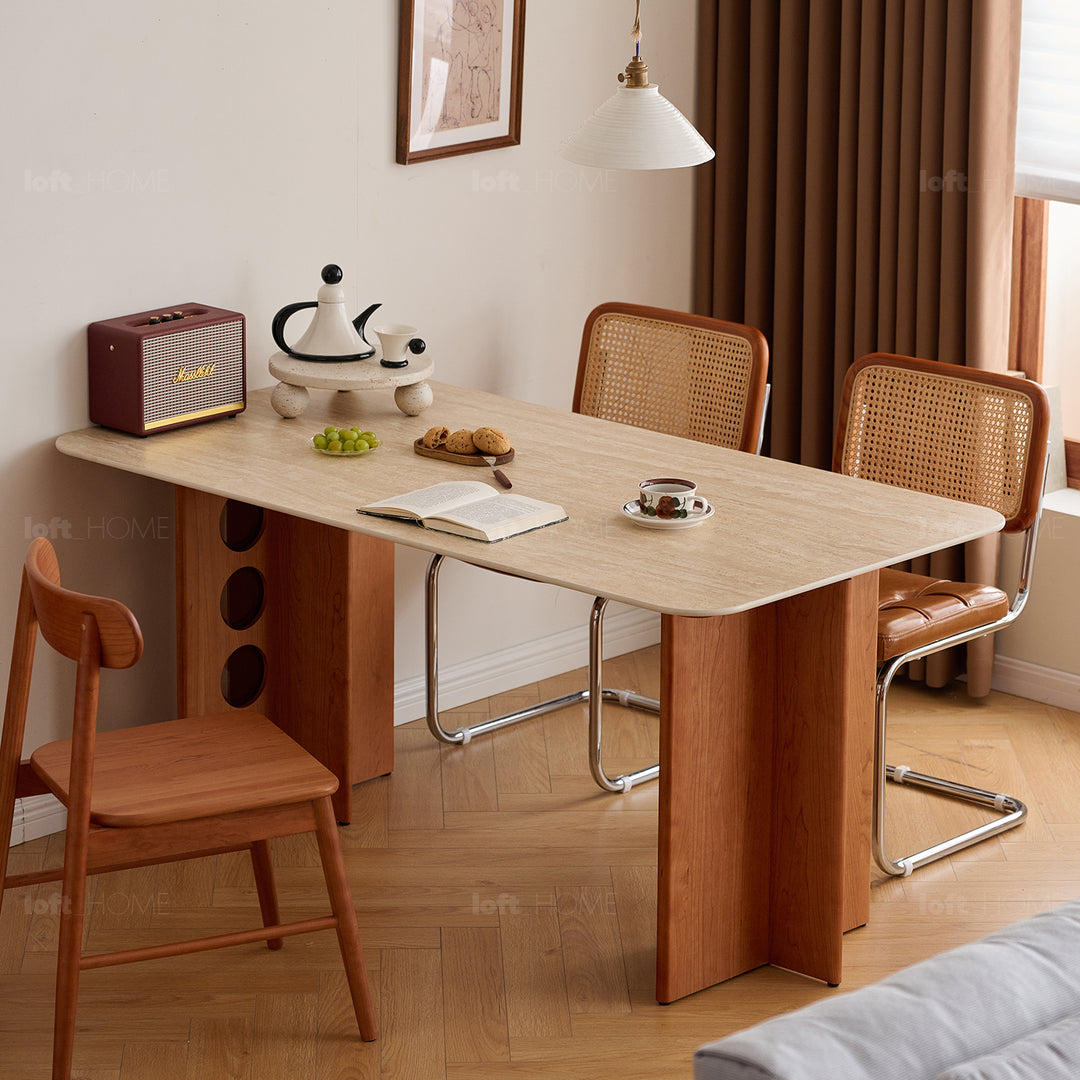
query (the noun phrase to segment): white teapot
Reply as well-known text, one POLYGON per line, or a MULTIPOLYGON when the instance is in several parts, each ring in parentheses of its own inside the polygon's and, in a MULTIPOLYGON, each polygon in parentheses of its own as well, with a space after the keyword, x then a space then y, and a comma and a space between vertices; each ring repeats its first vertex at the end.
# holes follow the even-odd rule
POLYGON ((322 269, 321 275, 324 283, 318 292, 316 301, 299 302, 287 305, 277 312, 272 322, 273 339, 282 353, 301 360, 338 363, 366 359, 374 355, 375 349, 364 337, 365 325, 370 316, 381 304, 372 304, 351 322, 346 314, 344 291, 340 283, 343 275, 340 266, 329 264, 322 269), (297 311, 313 307, 317 309, 308 328, 294 345, 288 345, 283 334, 286 322, 297 311))

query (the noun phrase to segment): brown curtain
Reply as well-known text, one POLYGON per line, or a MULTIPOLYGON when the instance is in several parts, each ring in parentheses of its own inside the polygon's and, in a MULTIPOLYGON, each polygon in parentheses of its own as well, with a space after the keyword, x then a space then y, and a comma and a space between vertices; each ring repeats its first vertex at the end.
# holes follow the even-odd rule
MULTIPOLYGON (((699 0, 699 126, 715 138, 716 160, 698 171, 696 310, 758 326, 770 341, 772 394, 767 450, 772 456, 828 468, 843 374, 855 358, 869 351, 888 351, 1005 371, 1008 362, 1013 155, 1020 30, 1020 0, 699 0)), ((916 570, 951 577, 996 581, 997 543, 992 541, 937 555, 916 570)), ((993 645, 984 639, 968 649, 969 693, 988 693, 993 645)), ((941 686, 956 673, 956 659, 941 655, 926 661, 926 681, 941 686)))

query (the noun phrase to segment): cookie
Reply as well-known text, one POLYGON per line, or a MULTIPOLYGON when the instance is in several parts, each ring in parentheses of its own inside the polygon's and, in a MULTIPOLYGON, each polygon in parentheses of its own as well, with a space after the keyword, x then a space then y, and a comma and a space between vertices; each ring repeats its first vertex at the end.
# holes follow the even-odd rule
POLYGON ((450 452, 464 454, 477 454, 477 449, 473 442, 473 431, 466 429, 461 429, 452 433, 447 437, 444 448, 450 452))
POLYGON ((477 449, 484 454, 499 455, 509 452, 511 448, 510 440, 501 430, 491 427, 482 427, 473 431, 472 438, 473 442, 477 449))
POLYGON ((445 444, 450 434, 449 429, 444 426, 437 426, 429 429, 422 438, 421 443, 425 448, 434 449, 441 447, 445 444))

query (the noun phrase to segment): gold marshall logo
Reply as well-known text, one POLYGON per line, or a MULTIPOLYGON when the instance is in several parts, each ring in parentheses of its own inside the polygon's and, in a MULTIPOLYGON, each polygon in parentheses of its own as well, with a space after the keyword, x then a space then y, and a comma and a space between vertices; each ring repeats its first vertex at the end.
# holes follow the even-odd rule
POLYGON ((196 368, 189 371, 185 367, 181 366, 176 374, 171 381, 175 384, 207 377, 212 375, 216 366, 216 362, 208 364, 200 365, 196 368))

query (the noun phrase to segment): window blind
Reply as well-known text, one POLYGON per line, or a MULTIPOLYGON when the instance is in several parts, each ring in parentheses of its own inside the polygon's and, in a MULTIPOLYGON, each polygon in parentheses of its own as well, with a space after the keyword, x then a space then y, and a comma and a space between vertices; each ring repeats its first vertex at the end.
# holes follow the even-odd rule
POLYGON ((1035 198, 1080 203, 1080 4, 1075 0, 1023 0, 1021 49, 1016 144, 1015 195, 1035 198))

